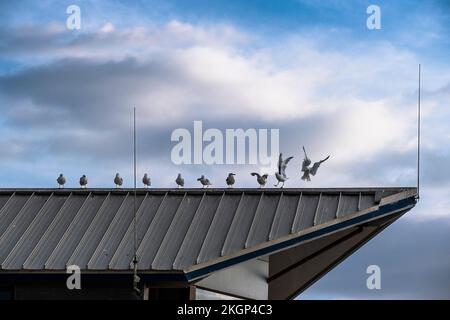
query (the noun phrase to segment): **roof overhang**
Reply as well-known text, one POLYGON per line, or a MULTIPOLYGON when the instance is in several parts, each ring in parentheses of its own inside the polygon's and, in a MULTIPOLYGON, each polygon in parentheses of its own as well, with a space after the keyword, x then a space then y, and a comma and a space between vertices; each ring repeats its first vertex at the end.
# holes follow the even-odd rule
POLYGON ((342 219, 337 219, 328 223, 273 241, 253 249, 231 257, 224 257, 204 266, 199 265, 186 272, 187 277, 191 281, 210 274, 196 284, 201 288, 240 298, 253 299, 292 299, 305 290, 341 262, 413 207, 416 202, 416 195, 415 190, 409 190, 383 199, 380 204, 342 219))
MULTIPOLYGON (((254 299, 287 299, 295 297, 349 255, 415 205, 417 198, 417 188, 375 188, 273 189, 138 189, 138 210, 140 241, 138 251, 140 255, 139 276, 146 282, 177 281, 193 284, 202 288, 238 297, 254 299)), ((80 263, 83 274, 89 279, 128 279, 132 274, 130 253, 132 249, 132 203, 133 189, 0 189, 0 246, 1 278, 31 279, 65 277, 65 265, 80 263), (103 252, 111 252, 107 258, 103 252)))

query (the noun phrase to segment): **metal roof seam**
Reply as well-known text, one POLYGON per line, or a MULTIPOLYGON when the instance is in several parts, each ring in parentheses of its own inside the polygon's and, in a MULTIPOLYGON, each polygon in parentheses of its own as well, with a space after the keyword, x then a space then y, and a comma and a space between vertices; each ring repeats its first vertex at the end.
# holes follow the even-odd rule
POLYGON ((0 218, 2 214, 2 213, 6 211, 5 208, 7 208, 7 207, 10 203, 14 197, 16 193, 15 190, 9 197, 7 201, 5 203, 0 209, 0 218))
MULTIPOLYGON (((158 260, 159 260, 166 254, 165 250, 167 247, 170 240, 171 231, 176 227, 176 223, 180 214, 181 215, 184 213, 179 209, 183 207, 182 206, 187 197, 187 192, 185 192, 182 200, 178 206, 173 217, 171 222, 170 223, 166 233, 163 237, 160 243, 159 249, 157 250, 155 255, 150 265, 152 270, 153 268, 154 270, 154 266, 158 260)), ((205 195, 205 191, 202 196, 202 200, 205 195)))
MULTIPOLYGON (((26 208, 29 203, 34 195, 34 191, 27 199, 18 212, 14 218, 5 230, 0 236, 0 245, 6 233, 11 229, 14 224, 14 221, 19 217, 22 210, 24 210, 24 208, 26 208)), ((1 268, 1 263, 0 265, 0 270, 1 268)))
POLYGON ((226 192, 224 191, 220 196, 214 208, 211 216, 208 222, 201 220, 208 216, 206 210, 202 210, 202 215, 196 215, 192 221, 188 229, 185 239, 180 247, 180 251, 184 251, 182 250, 190 245, 187 241, 192 241, 199 240, 196 251, 188 255, 183 253, 177 254, 178 261, 175 260, 174 263, 176 267, 182 269, 186 264, 186 259, 190 258, 195 264, 199 258, 200 253, 204 244, 206 237, 213 224, 213 221, 221 205, 222 201, 225 196, 226 192), (204 231, 204 235, 199 239, 199 234, 201 225, 201 221, 206 227, 204 231), (200 221, 196 221, 197 218, 200 221), (184 260, 182 263, 182 259, 184 260), (190 237, 187 236, 190 235, 190 237))
POLYGON ((257 206, 255 210, 255 214, 253 216, 252 220, 246 239, 244 243, 244 248, 246 248, 249 246, 249 242, 255 231, 256 226, 257 216, 259 214, 262 200, 264 196, 264 192, 263 190, 259 199, 257 206))
POLYGON ((242 201, 245 195, 245 192, 243 192, 241 196, 241 198, 237 207, 234 213, 232 221, 228 230, 227 235, 222 246, 221 252, 221 256, 223 256, 225 253, 225 248, 229 241, 231 241, 229 237, 231 228, 233 227, 233 225, 235 222, 237 214, 239 211, 241 207, 242 201))
POLYGON ((108 235, 108 231, 110 231, 111 227, 117 219, 119 212, 123 209, 126 202, 130 194, 131 193, 127 192, 119 207, 114 214, 113 218, 107 227, 96 247, 90 257, 87 263, 87 268, 88 270, 92 268, 91 264, 93 263, 93 260, 97 260, 100 254, 101 249, 102 250, 101 246, 105 240, 104 240, 107 236, 108 235))
MULTIPOLYGON (((96 220, 97 216, 102 212, 111 194, 111 192, 108 192, 108 193, 99 209, 98 209, 90 223, 86 231, 81 238, 74 250, 69 258, 66 263, 66 266, 71 265, 76 262, 73 262, 75 258, 83 248, 80 246, 83 244, 83 240, 87 237, 89 236, 89 231, 91 231, 93 225, 96 220)), ((83 266, 79 266, 80 268, 83 266)))
POLYGON ((74 221, 76 221, 78 216, 85 206, 92 194, 90 191, 89 193, 81 206, 68 226, 66 230, 61 238, 58 242, 58 243, 52 251, 48 258, 46 260, 44 264, 44 269, 48 269, 49 263, 49 261, 51 261, 55 254, 65 241, 67 239, 68 235, 68 231, 71 230, 72 224, 73 226, 74 221))
POLYGON ((303 192, 301 192, 299 197, 297 205, 296 212, 294 216, 294 218, 292 222, 291 229, 290 233, 293 233, 296 229, 296 227, 298 223, 298 219, 300 218, 299 211, 301 204, 303 196, 303 192))
MULTIPOLYGON (((26 228, 24 232, 21 235, 15 244, 11 249, 8 254, 4 259, 1 264, 0 269, 4 269, 7 264, 11 258, 11 257, 15 252, 16 248, 20 245, 21 241, 21 240, 27 232, 28 228, 29 229, 33 222, 39 214, 39 213, 45 205, 47 203, 48 199, 46 199, 30 223, 26 228)), ((25 206, 25 204, 20 211, 16 218, 20 217, 20 213, 25 206)), ((10 226, 14 225, 14 219, 10 226)), ((52 192, 49 198, 54 194, 52 192)), ((6 230, 4 234, 6 234, 7 230, 6 230)), ((1 242, 2 238, 1 240, 0 238, 0 244, 1 242)), ((31 195, 30 198, 31 200, 31 195)))
MULTIPOLYGON (((111 267, 111 264, 113 260, 118 252, 122 247, 123 242, 127 239, 126 235, 128 234, 131 229, 133 229, 133 222, 132 220, 126 231, 124 235, 120 241, 116 249, 112 255, 110 260, 108 263, 107 267, 110 271, 111 267)), ((136 212, 136 225, 139 218, 142 214, 141 210, 144 203, 148 197, 149 193, 146 193, 136 212)))
POLYGON ((25 266, 31 262, 32 260, 36 258, 37 253, 42 245, 43 241, 50 231, 52 226, 56 223, 57 219, 55 218, 60 214, 62 214, 63 210, 68 202, 72 195, 72 191, 64 202, 62 206, 59 209, 55 217, 46 229, 45 231, 27 258, 24 262, 22 266, 25 270, 25 266))
POLYGON ((334 216, 336 218, 338 217, 341 203, 342 197, 342 192, 340 192, 339 195, 338 203, 337 205, 336 212, 334 216))
POLYGON ((361 209, 361 202, 362 194, 363 193, 359 192, 358 205, 357 207, 358 209, 359 212, 361 209))
POLYGON ((317 225, 319 220, 319 213, 320 215, 319 209, 321 204, 322 196, 322 192, 320 192, 319 197, 319 198, 316 209, 314 215, 313 225, 317 225))
POLYGON ((204 249, 205 243, 207 243, 206 240, 211 231, 210 231, 215 219, 216 219, 217 213, 222 203, 226 193, 224 191, 216 209, 211 222, 206 233, 206 235, 203 241, 196 259, 196 263, 199 263, 201 255, 204 249))
MULTIPOLYGON (((274 221, 277 221, 275 220, 278 216, 280 211, 280 204, 283 198, 284 193, 282 192, 281 191, 280 197, 278 201, 274 216, 273 217, 271 224, 271 226, 268 237, 268 240, 270 240, 273 238, 273 234, 275 231, 275 226, 274 221)), ((279 225, 278 223, 277 227, 277 229, 279 225)))
POLYGON ((182 249, 185 242, 187 238, 186 237, 189 232, 190 229, 192 228, 196 228, 199 226, 197 225, 192 224, 193 219, 194 220, 198 213, 199 209, 202 205, 203 202, 205 198, 206 193, 204 193, 200 202, 194 214, 190 224, 186 232, 180 245, 177 253, 172 264, 172 268, 175 268, 176 263, 178 259, 181 259, 182 253, 182 249))
MULTIPOLYGON (((148 256, 148 263, 146 267, 151 269, 152 268, 152 264, 156 254, 160 247, 162 242, 165 235, 162 235, 161 239, 158 240, 158 248, 157 250, 153 252, 154 256, 148 256)), ((148 233, 148 237, 152 237, 151 231, 154 231, 155 227, 155 224, 161 219, 158 219, 162 213, 158 212, 159 214, 160 215, 155 215, 155 219, 152 222, 147 231, 146 236, 148 233)), ((186 197, 187 193, 188 192, 184 191, 183 196, 181 200, 178 204, 174 213, 172 219, 176 216, 176 214, 186 197)), ((148 243, 148 239, 143 239, 144 246, 146 247, 151 244, 144 243, 147 241, 148 243)), ((168 228, 172 222, 172 220, 170 220, 169 224, 168 228)), ((132 263, 130 263, 130 268, 132 267, 132 263)), ((176 192, 175 195, 179 195, 176 192)), ((164 216, 161 217, 164 218, 164 216)), ((143 252, 140 253, 143 254, 143 252)))
MULTIPOLYGON (((147 245, 147 241, 146 241, 150 236, 150 230, 151 230, 155 220, 156 220, 160 213, 163 207, 163 205, 168 198, 168 196, 167 198, 168 192, 166 192, 163 199, 159 205, 151 222, 147 230, 144 235, 140 244, 137 249, 138 265, 139 267, 139 263, 141 263, 143 251, 147 245)), ((133 267, 131 261, 129 267, 130 269, 133 267)))
POLYGON ((18 248, 24 243, 25 239, 27 239, 29 235, 30 231, 35 224, 34 222, 39 218, 43 211, 43 210, 53 197, 54 193, 52 192, 42 205, 41 207, 25 230, 20 237, 6 258, 2 263, 2 269, 5 263, 6 264, 7 264, 13 261, 8 261, 12 259, 13 259, 13 256, 18 253, 17 252, 18 248))

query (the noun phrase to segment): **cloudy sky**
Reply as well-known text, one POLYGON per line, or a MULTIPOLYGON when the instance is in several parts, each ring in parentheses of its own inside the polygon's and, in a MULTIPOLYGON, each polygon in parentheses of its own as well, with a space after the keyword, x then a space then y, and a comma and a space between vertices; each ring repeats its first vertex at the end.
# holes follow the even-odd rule
POLYGON ((280 130, 280 150, 295 157, 287 171, 290 178, 286 187, 413 186, 416 180, 416 115, 418 63, 422 63, 422 191, 420 203, 410 212, 323 278, 300 297, 309 299, 378 298, 450 298, 450 23, 450 5, 448 1, 322 1, 300 0, 268 1, 263 0, 169 1, 1 1, 0 7, 0 187, 55 187, 58 173, 64 172, 70 187, 75 187, 81 173, 89 177, 90 187, 111 187, 114 173, 121 172, 127 186, 132 186, 132 107, 138 108, 138 173, 149 172, 155 187, 172 187, 177 172, 184 173, 187 186, 196 186, 195 178, 204 173, 219 187, 223 186, 226 173, 236 171, 239 186, 256 186, 249 172, 271 170, 259 165, 176 165, 171 161, 171 150, 175 144, 170 139, 173 129, 185 128, 193 132, 193 120, 202 120, 204 129, 275 128, 280 130), (306 145, 313 160, 331 153, 331 158, 309 185, 300 180, 301 145, 306 145), (366 267, 372 264, 381 266, 382 290, 366 289, 366 267), (369 30, 366 26, 367 8, 371 3, 381 7, 381 30, 369 30), (69 30, 66 26, 67 6, 77 4, 81 10, 81 30, 69 30))

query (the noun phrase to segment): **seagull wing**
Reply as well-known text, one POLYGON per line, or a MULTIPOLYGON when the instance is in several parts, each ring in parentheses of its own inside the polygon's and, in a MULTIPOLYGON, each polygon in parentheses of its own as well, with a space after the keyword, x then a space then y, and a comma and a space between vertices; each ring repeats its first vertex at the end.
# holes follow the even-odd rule
POLYGON ((311 164, 311 160, 307 158, 305 158, 302 163, 302 167, 301 171, 304 172, 305 172, 309 170, 309 165, 311 164))
POLYGON ((324 159, 314 163, 314 164, 310 171, 310 174, 314 176, 317 172, 317 171, 321 164, 330 158, 330 156, 329 156, 324 159))
POLYGON ((300 171, 305 172, 308 170, 309 170, 309 165, 311 164, 311 160, 308 157, 305 149, 303 145, 303 149, 305 157, 302 163, 302 170, 300 171))
POLYGON ((291 159, 293 159, 292 155, 291 157, 289 157, 283 161, 281 163, 279 171, 279 174, 283 175, 285 178, 286 176, 285 172, 287 165, 291 159))
POLYGON ((250 174, 253 176, 257 176, 257 178, 261 178, 261 175, 257 173, 253 172, 250 174))
POLYGON ((278 173, 281 174, 282 174, 283 166, 283 162, 282 155, 280 152, 278 163, 278 173))

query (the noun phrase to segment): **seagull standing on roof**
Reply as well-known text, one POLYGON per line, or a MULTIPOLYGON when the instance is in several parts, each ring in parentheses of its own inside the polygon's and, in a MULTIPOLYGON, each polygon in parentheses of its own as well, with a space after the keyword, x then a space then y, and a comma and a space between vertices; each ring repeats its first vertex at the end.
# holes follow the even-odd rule
POLYGON ((150 176, 149 178, 147 173, 145 173, 142 179, 142 181, 145 187, 148 188, 151 184, 150 176))
POLYGON ((82 177, 80 177, 79 183, 82 189, 83 187, 86 188, 88 183, 88 179, 87 179, 86 175, 83 174, 82 177))
POLYGON ((178 175, 175 181, 177 184, 178 188, 183 187, 184 187, 184 177, 183 179, 180 173, 178 173, 178 175))
POLYGON ((257 173, 253 172, 250 174, 253 176, 257 176, 257 181, 260 186, 261 189, 264 185, 265 187, 266 181, 267 183, 268 174, 265 174, 261 175, 257 173))
POLYGON ((278 181, 279 182, 275 185, 273 186, 277 187, 281 181, 282 184, 281 187, 283 189, 285 181, 289 178, 286 175, 285 171, 288 163, 293 157, 292 156, 287 158, 288 159, 283 160, 282 155, 282 153, 280 153, 278 163, 278 170, 275 174, 275 176, 278 181))
POLYGON ((226 179, 226 183, 229 188, 230 188, 234 185, 235 181, 235 177, 234 179, 235 174, 233 173, 229 173, 227 178, 226 179))
POLYGON ((330 158, 330 154, 324 159, 314 163, 312 167, 310 167, 311 161, 308 157, 305 149, 303 146, 303 149, 305 157, 302 164, 302 170, 300 171, 304 172, 303 176, 301 178, 302 180, 307 181, 311 181, 310 175, 315 176, 317 172, 317 171, 321 164, 330 158))
POLYGON ((116 186, 116 188, 122 186, 123 182, 123 178, 121 177, 120 177, 119 173, 116 173, 116 175, 114 179, 114 182, 116 186))
POLYGON ((205 178, 205 177, 203 174, 201 177, 196 180, 201 182, 199 183, 201 183, 203 188, 205 187, 209 187, 211 185, 211 181, 210 183, 209 179, 205 178))
POLYGON ((62 173, 61 173, 57 179, 57 182, 59 186, 59 188, 63 188, 66 182, 66 180, 62 173))

